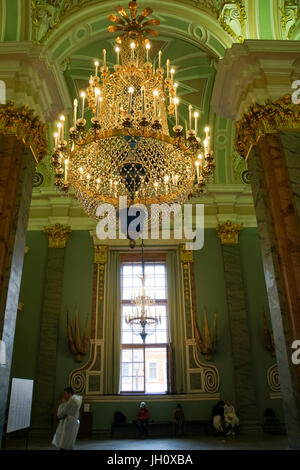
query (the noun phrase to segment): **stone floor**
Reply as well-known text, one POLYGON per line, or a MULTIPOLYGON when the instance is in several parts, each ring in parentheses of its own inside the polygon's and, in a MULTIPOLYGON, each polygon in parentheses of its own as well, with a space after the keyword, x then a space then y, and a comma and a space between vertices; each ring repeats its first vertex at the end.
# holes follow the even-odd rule
MULTIPOLYGON (((235 438, 202 437, 184 438, 150 438, 141 440, 135 439, 104 439, 78 440, 76 444, 76 450, 172 450, 283 450, 288 449, 288 442, 286 436, 276 436, 261 434, 251 434, 247 435, 240 435, 235 438)), ((29 450, 55 450, 48 440, 31 438, 29 442, 29 450)), ((24 439, 10 439, 6 440, 6 450, 23 450, 25 447, 24 439)))

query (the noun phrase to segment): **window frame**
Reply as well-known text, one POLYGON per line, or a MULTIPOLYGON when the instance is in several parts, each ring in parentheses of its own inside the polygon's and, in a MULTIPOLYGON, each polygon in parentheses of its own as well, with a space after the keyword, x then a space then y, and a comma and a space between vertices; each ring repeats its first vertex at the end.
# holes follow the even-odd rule
MULTIPOLYGON (((120 372, 120 388, 119 395, 164 395, 168 394, 170 390, 169 371, 170 348, 171 346, 169 337, 168 304, 168 296, 167 273, 166 256, 162 257, 161 253, 157 260, 152 256, 145 256, 145 265, 163 264, 165 268, 166 286, 166 299, 156 299, 155 301, 156 305, 164 305, 166 309, 167 333, 167 343, 122 343, 122 318, 121 321, 121 331, 120 329, 121 339, 120 372), (122 352, 127 349, 143 349, 144 385, 144 391, 124 391, 121 389, 122 385, 122 352), (146 349, 162 349, 165 348, 166 354, 166 372, 167 390, 163 392, 146 392, 146 377, 147 375, 145 357, 146 349)), ((123 314, 123 306, 132 306, 132 303, 130 299, 122 300, 122 282, 123 278, 122 271, 124 265, 141 265, 141 258, 133 257, 128 256, 125 255, 124 260, 120 259, 120 275, 121 297, 121 317, 123 314)))

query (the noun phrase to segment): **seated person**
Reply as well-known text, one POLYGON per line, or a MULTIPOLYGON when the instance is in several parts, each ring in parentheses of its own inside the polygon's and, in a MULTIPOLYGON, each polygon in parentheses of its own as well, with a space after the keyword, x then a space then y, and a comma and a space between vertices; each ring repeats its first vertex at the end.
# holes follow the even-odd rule
POLYGON ((145 402, 141 402, 140 405, 137 417, 137 420, 139 429, 139 433, 141 437, 147 435, 148 433, 149 410, 145 402))
POLYGON ((177 435, 177 431, 179 431, 182 435, 184 432, 184 412, 182 408, 181 404, 178 404, 175 410, 174 415, 174 421, 173 419, 174 425, 174 432, 175 436, 177 435))
POLYGON ((234 406, 233 406, 229 400, 226 400, 226 402, 224 408, 224 415, 225 425, 227 436, 231 436, 230 435, 234 436, 236 432, 239 425, 239 419, 236 414, 234 406))
POLYGON ((225 425, 224 420, 224 405, 225 405, 224 401, 221 400, 213 407, 212 412, 213 426, 219 434, 224 432, 225 425))

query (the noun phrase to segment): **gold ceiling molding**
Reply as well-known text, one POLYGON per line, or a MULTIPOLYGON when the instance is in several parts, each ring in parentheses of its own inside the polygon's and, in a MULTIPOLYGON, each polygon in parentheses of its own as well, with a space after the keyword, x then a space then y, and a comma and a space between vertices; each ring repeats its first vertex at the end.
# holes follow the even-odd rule
POLYGON ((293 32, 300 13, 299 4, 298 0, 284 0, 284 4, 280 11, 281 19, 280 21, 283 35, 285 39, 290 39, 293 32))
POLYGON ((26 147, 29 147, 37 163, 43 159, 47 152, 47 143, 46 134, 47 126, 39 120, 38 116, 34 116, 34 111, 29 109, 26 105, 15 109, 13 100, 8 102, 9 103, 0 106, 0 134, 7 135, 15 135, 18 140, 22 140, 26 147))
POLYGON ((216 17, 223 30, 227 32, 235 41, 240 42, 244 41, 245 35, 245 25, 247 17, 245 5, 245 0, 193 0, 193 4, 198 8, 208 11, 216 17))
POLYGON ((66 17, 81 9, 86 4, 90 4, 88 5, 99 3, 99 0, 77 0, 75 3, 74 0, 31 0, 32 16, 32 21, 33 39, 35 43, 40 44, 44 43, 52 33, 66 17))
POLYGON ((236 130, 235 147, 237 151, 242 158, 247 159, 253 145, 257 143, 260 137, 266 134, 277 132, 280 130, 300 129, 300 105, 293 104, 290 95, 286 95, 273 101, 267 99, 263 105, 255 103, 249 108, 248 112, 243 114, 241 119, 236 122, 236 130))
POLYGON ((230 244, 231 245, 238 244, 238 239, 239 233, 243 228, 243 224, 235 224, 228 220, 225 223, 219 224, 216 228, 217 233, 222 245, 226 245, 230 244))
POLYGON ((219 10, 218 16, 218 20, 221 26, 232 38, 238 42, 242 42, 246 36, 245 27, 247 17, 244 0, 234 0, 230 2, 223 2, 223 6, 219 10))
POLYGON ((65 226, 58 223, 57 224, 50 226, 48 226, 44 227, 44 231, 48 237, 49 241, 49 248, 64 248, 66 245, 67 240, 68 240, 71 233, 71 227, 69 226, 65 226))

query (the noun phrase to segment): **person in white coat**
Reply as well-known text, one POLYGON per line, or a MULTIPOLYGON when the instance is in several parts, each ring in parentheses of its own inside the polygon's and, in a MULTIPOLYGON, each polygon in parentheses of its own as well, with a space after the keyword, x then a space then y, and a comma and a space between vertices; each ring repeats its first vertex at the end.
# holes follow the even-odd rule
POLYGON ((62 399, 62 403, 58 406, 57 416, 59 420, 59 423, 52 441, 53 445, 62 450, 70 450, 74 449, 74 447, 80 424, 79 417, 79 413, 82 402, 82 397, 74 394, 74 391, 72 387, 65 387, 62 399))
POLYGON ((224 408, 224 414, 225 424, 227 436, 231 436, 230 435, 234 436, 239 425, 239 419, 236 414, 234 406, 233 406, 229 400, 226 400, 226 402, 224 408))

